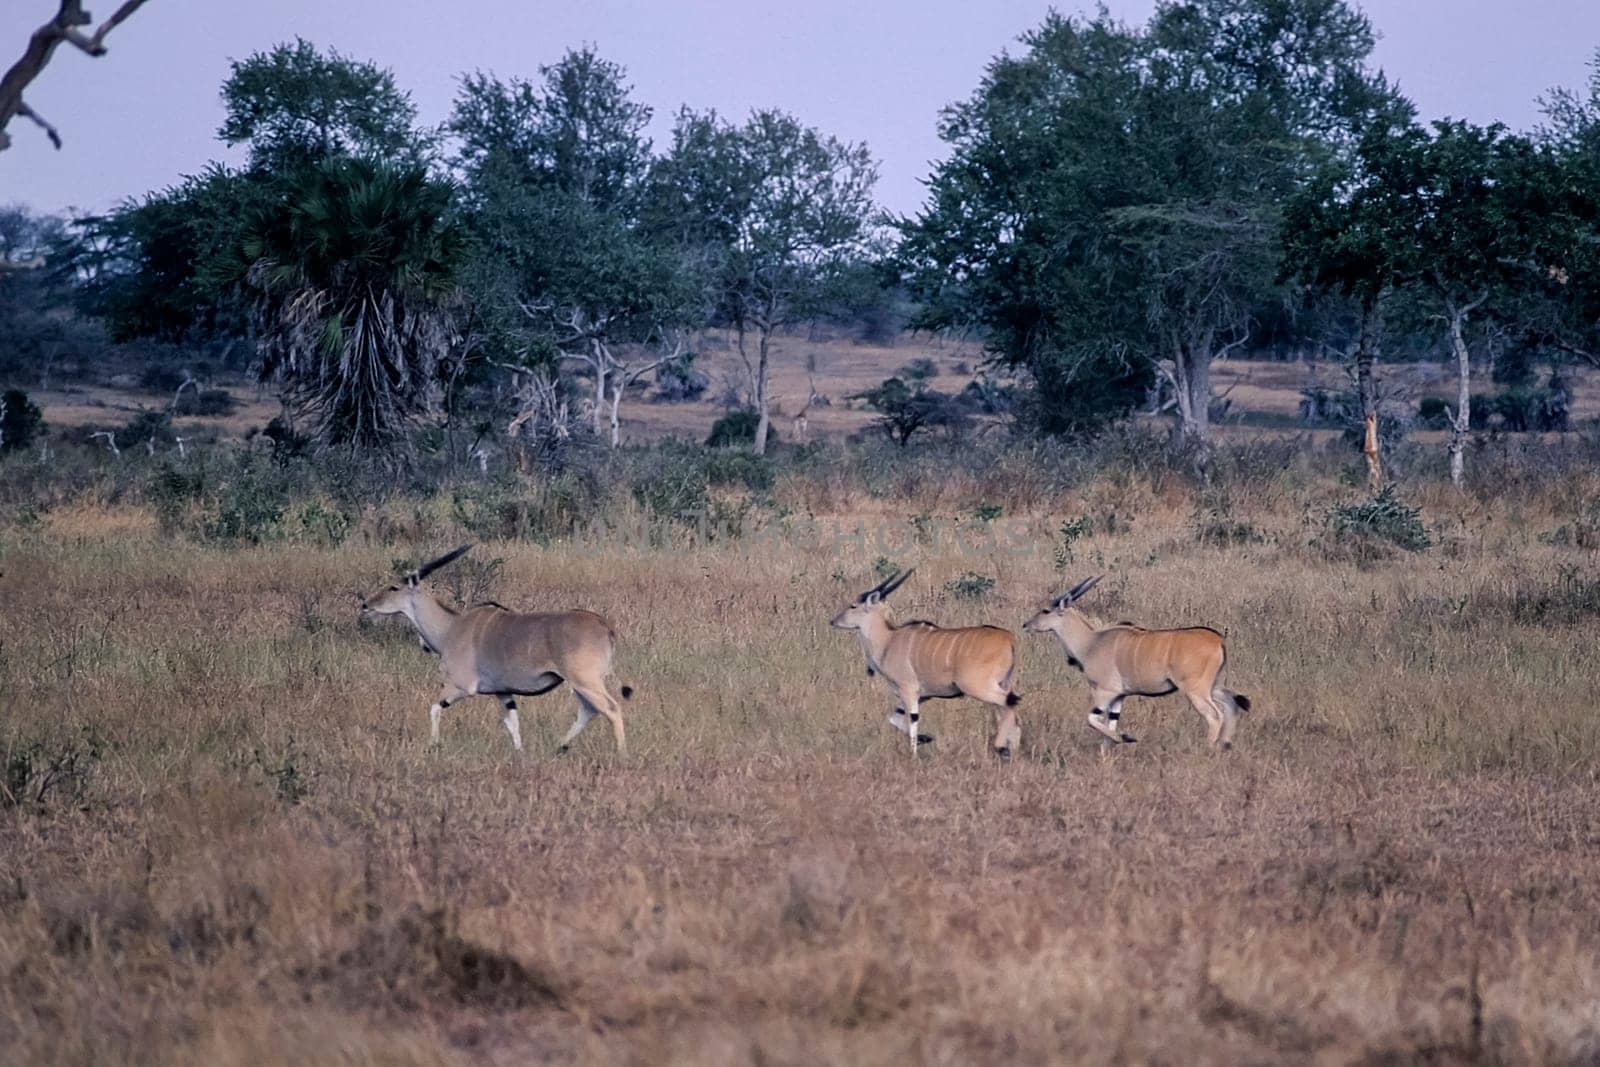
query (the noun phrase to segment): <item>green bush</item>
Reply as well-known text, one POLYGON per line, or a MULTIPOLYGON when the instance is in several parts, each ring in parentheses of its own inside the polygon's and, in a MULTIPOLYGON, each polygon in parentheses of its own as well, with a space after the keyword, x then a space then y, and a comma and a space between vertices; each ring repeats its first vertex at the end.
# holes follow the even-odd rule
POLYGON ((43 426, 43 419, 40 410, 22 390, 10 389, 0 395, 0 452, 10 452, 28 448, 38 437, 43 426))
POLYGON ((1419 404, 1417 416, 1419 425, 1426 429, 1435 430, 1449 429, 1451 423, 1451 411, 1449 405, 1443 399, 1436 397, 1424 397, 1419 404))
POLYGON ((975 572, 969 571, 946 583, 945 589, 954 596, 964 599, 981 599, 994 589, 997 581, 992 577, 975 572))
POLYGON ((1430 548, 1433 542, 1418 508, 1407 504, 1397 496, 1394 486, 1385 487, 1371 499, 1333 507, 1324 516, 1325 535, 1331 543, 1348 545, 1352 542, 1381 543, 1416 552, 1430 548))
POLYGON ((594 496, 574 472, 565 472, 531 487, 510 478, 467 485, 456 489, 451 495, 452 513, 457 521, 479 539, 530 540, 540 544, 571 535, 576 526, 590 517, 594 510, 594 496))
POLYGON ((170 446, 176 442, 169 414, 163 411, 142 411, 113 433, 113 439, 120 450, 147 446, 152 442, 158 446, 170 446))
MULTIPOLYGON (((759 421, 759 413, 752 409, 747 408, 730 412, 716 420, 707 438, 706 445, 713 448, 725 448, 753 444, 759 421)), ((777 441, 776 428, 769 426, 769 441, 777 441)))
POLYGON ((256 544, 281 538, 285 535, 284 519, 290 496, 289 479, 281 469, 264 467, 258 464, 247 464, 241 468, 236 477, 222 489, 203 527, 205 539, 225 542, 234 541, 256 544))
POLYGON ((183 416, 207 416, 214 417, 231 415, 237 408, 237 401, 226 389, 202 389, 200 390, 187 390, 178 396, 175 406, 175 414, 183 416))
POLYGON ((191 503, 204 497, 207 486, 204 467, 198 463, 182 463, 162 462, 151 474, 145 488, 145 499, 153 509, 163 530, 169 532, 178 528, 185 512, 191 503))
POLYGON ((87 800, 92 774, 101 760, 104 746, 98 735, 93 730, 85 730, 81 738, 49 743, 40 739, 12 739, 3 746, 3 776, 0 780, 0 808, 43 808, 55 801, 72 808, 81 808, 87 800))

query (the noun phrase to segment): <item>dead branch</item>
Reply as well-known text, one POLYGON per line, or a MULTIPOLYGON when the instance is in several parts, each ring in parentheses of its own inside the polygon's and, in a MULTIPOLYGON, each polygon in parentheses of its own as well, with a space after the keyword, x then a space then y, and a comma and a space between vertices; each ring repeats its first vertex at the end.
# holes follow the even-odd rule
POLYGON ((85 34, 82 29, 92 24, 92 16, 82 8, 82 0, 61 0, 57 14, 33 33, 23 54, 0 78, 0 152, 11 145, 10 137, 5 131, 11 119, 18 117, 27 118, 42 127, 54 146, 60 150, 62 142, 57 130, 29 107, 24 100, 24 91, 42 72, 59 46, 65 42, 96 58, 106 53, 104 41, 108 33, 132 14, 147 0, 127 0, 91 34, 85 34))

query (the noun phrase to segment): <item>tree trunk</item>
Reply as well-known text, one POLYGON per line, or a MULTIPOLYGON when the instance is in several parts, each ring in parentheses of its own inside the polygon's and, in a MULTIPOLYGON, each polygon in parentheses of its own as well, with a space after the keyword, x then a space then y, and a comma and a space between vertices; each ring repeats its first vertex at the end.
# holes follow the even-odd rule
POLYGON ((1209 422, 1211 352, 1209 342, 1198 345, 1182 340, 1173 349, 1175 380, 1181 431, 1184 440, 1204 447, 1208 444, 1209 422))
POLYGON ((1447 307, 1452 347, 1457 365, 1457 406, 1453 419, 1448 449, 1450 460, 1450 474, 1453 485, 1460 489, 1464 481, 1464 449, 1470 428, 1471 371, 1469 350, 1464 335, 1464 329, 1469 315, 1488 297, 1484 294, 1465 304, 1448 303, 1447 307))
POLYGON ((755 383, 755 398, 758 415, 758 419, 753 448, 753 454, 760 456, 765 454, 770 427, 770 415, 768 389, 769 352, 771 329, 763 326, 760 333, 757 369, 755 383))
POLYGON ((1363 422, 1363 451, 1366 462, 1369 489, 1375 494, 1383 487, 1384 478, 1379 433, 1377 392, 1375 369, 1378 354, 1377 327, 1377 313, 1375 307, 1363 306, 1355 362, 1356 375, 1363 422))
POLYGON ((619 410, 626 384, 621 374, 613 375, 612 396, 610 407, 610 444, 613 449, 619 447, 620 439, 620 423, 619 410))
POLYGON ((606 370, 608 361, 602 344, 597 341, 591 341, 592 366, 595 374, 595 390, 593 416, 593 431, 597 438, 602 435, 606 404, 605 400, 606 370))

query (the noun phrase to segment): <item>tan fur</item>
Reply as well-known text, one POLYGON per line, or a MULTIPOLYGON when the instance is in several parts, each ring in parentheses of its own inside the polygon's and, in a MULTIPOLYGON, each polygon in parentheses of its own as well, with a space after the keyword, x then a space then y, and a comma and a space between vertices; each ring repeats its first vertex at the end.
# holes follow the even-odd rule
POLYGON ((612 726, 619 753, 625 751, 625 733, 620 704, 609 692, 605 682, 611 671, 616 635, 602 616, 586 610, 536 614, 515 612, 496 604, 477 605, 458 613, 441 602, 420 585, 420 577, 438 563, 408 577, 404 585, 393 585, 362 604, 362 614, 403 614, 413 623, 425 647, 439 654, 444 681, 439 698, 430 712, 432 742, 437 743, 440 712, 461 699, 476 695, 499 696, 505 709, 503 720, 517 750, 522 747, 514 697, 540 695, 567 681, 580 702, 577 720, 558 749, 563 752, 596 714, 604 715, 612 726))
POLYGON ((905 576, 899 577, 861 595, 830 622, 834 627, 856 631, 866 657, 869 672, 880 678, 898 701, 889 723, 909 734, 914 754, 918 745, 919 701, 969 696, 999 708, 999 720, 993 746, 1001 758, 1008 758, 1021 740, 1012 688, 1016 657, 1014 634, 1000 627, 984 626, 945 629, 925 620, 897 625, 890 620, 884 598, 905 576))
POLYGON ((1230 749, 1239 713, 1248 707, 1248 701, 1219 684, 1227 656, 1222 635, 1207 627, 1151 630, 1128 623, 1106 626, 1097 624, 1070 604, 1093 584, 1093 578, 1037 613, 1023 628, 1031 632, 1054 632, 1071 662, 1080 668, 1091 685, 1094 702, 1088 724, 1113 742, 1133 741, 1132 737, 1117 730, 1121 704, 1127 696, 1163 696, 1179 691, 1207 722, 1209 743, 1230 749))

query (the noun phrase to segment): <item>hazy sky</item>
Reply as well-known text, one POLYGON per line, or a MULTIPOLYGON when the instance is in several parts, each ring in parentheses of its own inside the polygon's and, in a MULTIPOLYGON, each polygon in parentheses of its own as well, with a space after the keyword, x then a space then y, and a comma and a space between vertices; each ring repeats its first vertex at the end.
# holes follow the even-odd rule
MULTIPOLYGON (((881 163, 880 202, 905 213, 919 205, 928 163, 942 153, 934 128, 940 106, 971 94, 987 60, 1041 21, 1051 5, 1043 0, 817 0, 776 4, 759 0, 481 0, 473 5, 407 0, 152 0, 109 37, 110 54, 96 61, 64 48, 27 95, 32 106, 61 129, 66 147, 57 153, 31 123, 12 121, 13 148, 0 154, 0 203, 20 201, 42 209, 104 209, 126 196, 161 187, 215 158, 238 159, 213 138, 221 117, 218 91, 230 61, 295 36, 391 67, 430 124, 446 117, 460 73, 475 69, 528 77, 572 46, 588 42, 627 68, 639 99, 656 108, 654 136, 664 144, 672 113, 683 103, 739 117, 756 106, 779 106, 846 140, 866 140, 881 163)), ((1526 127, 1539 121, 1536 98, 1553 85, 1578 85, 1586 76, 1586 62, 1600 42, 1600 1, 1587 0, 1370 0, 1363 5, 1382 35, 1375 57, 1429 117, 1452 116, 1526 127)), ((6 0, 0 10, 0 68, 14 61, 31 30, 54 12, 56 0, 6 0)), ((1108 0, 1112 13, 1130 21, 1145 20, 1155 0, 1108 0)), ((1054 6, 1068 13, 1091 7, 1085 0, 1064 0, 1054 6)), ((116 0, 90 0, 93 13, 108 14, 116 0)))

